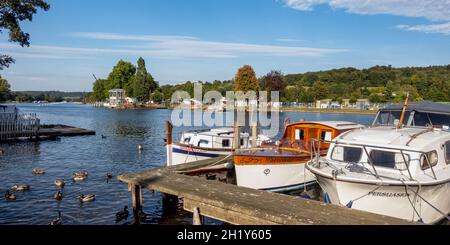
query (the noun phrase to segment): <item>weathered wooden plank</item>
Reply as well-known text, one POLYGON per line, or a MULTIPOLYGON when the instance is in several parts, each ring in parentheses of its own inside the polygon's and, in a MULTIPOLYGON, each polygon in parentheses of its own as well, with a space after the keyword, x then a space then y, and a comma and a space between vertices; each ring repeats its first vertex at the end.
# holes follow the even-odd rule
MULTIPOLYGON (((195 203, 196 207, 205 208, 205 212, 217 219, 236 224, 265 224, 269 223, 282 224, 410 224, 409 222, 394 218, 346 208, 334 205, 330 205, 315 201, 302 199, 297 197, 244 188, 214 181, 208 181, 202 178, 188 176, 176 173, 170 168, 166 168, 119 176, 119 180, 129 183, 134 183, 140 186, 183 198, 188 201, 186 208, 191 211, 192 207, 191 203, 195 203), (251 217, 247 223, 245 219, 239 220, 239 216, 245 216, 251 217)), ((202 162, 202 164, 208 164, 208 162, 202 162)), ((179 170, 183 168, 176 168, 179 170)))
POLYGON ((238 225, 279 225, 279 223, 275 223, 271 221, 262 219, 260 218, 247 215, 248 214, 239 213, 235 211, 224 208, 214 206, 210 205, 200 202, 184 198, 183 203, 183 208, 187 211, 194 212, 195 208, 200 209, 202 214, 205 216, 231 224, 238 225))

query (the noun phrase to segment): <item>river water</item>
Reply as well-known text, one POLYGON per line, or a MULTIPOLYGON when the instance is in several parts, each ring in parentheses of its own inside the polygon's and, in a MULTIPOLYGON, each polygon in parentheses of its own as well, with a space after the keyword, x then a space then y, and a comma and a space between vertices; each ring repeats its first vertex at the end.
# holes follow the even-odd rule
MULTIPOLYGON (((67 103, 51 105, 17 104, 21 112, 36 113, 42 124, 62 124, 95 130, 98 135, 81 137, 63 138, 53 141, 25 142, 10 144, 0 144, 5 153, 0 156, 0 189, 1 195, 14 184, 29 184, 32 190, 17 194, 17 201, 7 201, 4 197, 0 198, 0 224, 47 224, 56 217, 58 210, 62 212, 64 224, 115 224, 115 213, 127 205, 131 208, 131 197, 126 185, 114 179, 107 181, 105 174, 109 173, 115 176, 128 172, 140 171, 165 165, 165 121, 171 118, 172 110, 113 110, 85 105, 67 103), (58 202, 52 198, 57 189, 53 181, 58 178, 66 179, 66 185, 63 191, 64 199, 58 202), (89 176, 85 181, 75 183, 71 181, 71 173, 83 170, 89 171, 89 176), (96 194, 95 202, 81 204, 77 198, 81 194, 96 194), (47 174, 35 176, 31 173, 34 168, 47 170, 47 174), (144 151, 137 151, 137 144, 143 144, 144 151)), ((147 224, 191 224, 191 216, 180 210, 174 211, 165 209, 162 204, 161 194, 145 190, 143 196, 144 212, 148 215, 147 224)), ((280 114, 280 122, 288 117, 291 121, 306 120, 339 120, 350 121, 367 125, 373 121, 373 115, 329 114, 286 112, 280 114)), ((193 127, 174 127, 174 135, 179 135, 182 131, 193 129, 193 127)), ((131 224, 131 218, 118 224, 131 224)))

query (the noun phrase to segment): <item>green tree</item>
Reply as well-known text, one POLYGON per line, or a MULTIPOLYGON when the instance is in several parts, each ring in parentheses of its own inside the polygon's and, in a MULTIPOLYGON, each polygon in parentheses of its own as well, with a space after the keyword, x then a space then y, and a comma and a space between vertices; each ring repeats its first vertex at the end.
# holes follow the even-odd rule
POLYGON ((155 101, 153 102, 157 102, 159 103, 163 101, 164 97, 163 92, 162 94, 159 90, 155 90, 151 95, 151 100, 155 101))
POLYGON ((0 101, 5 101, 9 99, 11 95, 10 86, 7 80, 2 78, 0 75, 0 101))
MULTIPOLYGON (((46 11, 50 8, 49 4, 42 0, 0 0, 0 33, 2 32, 2 28, 8 30, 9 36, 9 41, 12 42, 19 43, 20 46, 24 47, 30 45, 30 35, 22 30, 20 23, 22 21, 32 21, 33 16, 39 8, 46 11)), ((7 55, 0 55, 0 70, 9 67, 9 65, 15 62, 13 58, 7 55)))
POLYGON ((314 100, 319 100, 327 98, 328 94, 328 88, 325 83, 324 83, 319 80, 315 82, 314 83, 311 89, 312 97, 313 95, 314 100))
POLYGON ((281 71, 277 71, 273 70, 269 72, 269 73, 262 77, 261 82, 262 80, 262 88, 267 91, 269 96, 269 100, 271 99, 270 96, 270 92, 273 91, 278 91, 279 93, 280 98, 284 97, 284 91, 286 87, 286 84, 284 80, 284 77, 281 71))
POLYGON ((252 67, 248 65, 244 65, 243 67, 239 68, 236 74, 234 81, 234 90, 237 91, 241 91, 245 92, 252 91, 258 91, 259 89, 259 85, 255 72, 252 67))
POLYGON ((108 85, 109 81, 104 79, 99 79, 95 81, 93 87, 93 93, 91 94, 91 98, 95 101, 104 101, 108 96, 108 85))
POLYGON ((108 90, 113 89, 125 89, 126 91, 127 96, 132 96, 134 95, 133 88, 134 88, 132 78, 136 72, 136 67, 132 64, 130 62, 126 62, 122 60, 120 60, 113 69, 111 73, 109 74, 108 79, 108 85, 106 89, 108 90))
POLYGON ((138 65, 136 70, 136 74, 132 77, 133 89, 134 93, 133 94, 134 97, 141 101, 150 99, 150 94, 154 91, 159 87, 157 82, 155 82, 153 76, 149 73, 147 71, 145 63, 145 61, 142 57, 138 59, 137 63, 138 65))

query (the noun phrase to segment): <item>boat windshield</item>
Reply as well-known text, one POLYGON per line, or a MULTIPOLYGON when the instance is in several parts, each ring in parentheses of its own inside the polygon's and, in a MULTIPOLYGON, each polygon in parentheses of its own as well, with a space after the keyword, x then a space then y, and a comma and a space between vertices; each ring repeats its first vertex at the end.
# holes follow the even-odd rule
MULTIPOLYGON (((426 112, 412 111, 414 112, 408 111, 405 115, 405 119, 404 124, 409 123, 408 127, 409 126, 426 127, 439 127, 446 126, 450 125, 450 114, 430 113, 426 112)), ((374 121, 373 125, 395 125, 400 119, 402 111, 397 110, 384 110, 379 112, 375 120, 374 121)))

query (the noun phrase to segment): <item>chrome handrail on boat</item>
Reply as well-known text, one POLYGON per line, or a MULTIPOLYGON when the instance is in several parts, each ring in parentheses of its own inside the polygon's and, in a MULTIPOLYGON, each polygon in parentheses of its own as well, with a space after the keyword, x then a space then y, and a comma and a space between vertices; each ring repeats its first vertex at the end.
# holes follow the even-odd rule
POLYGON ((357 146, 363 148, 368 158, 368 162, 371 166, 374 171, 374 175, 379 179, 380 177, 378 173, 370 155, 367 150, 367 148, 384 149, 388 150, 399 151, 407 168, 408 174, 411 181, 413 178, 409 168, 410 168, 410 164, 406 159, 404 155, 405 150, 410 152, 417 153, 421 154, 419 160, 424 156, 431 171, 435 180, 437 180, 437 176, 434 170, 433 166, 430 162, 428 157, 427 152, 415 150, 406 149, 394 147, 386 147, 374 145, 344 142, 340 142, 336 140, 327 140, 311 138, 311 144, 312 150, 311 161, 313 161, 315 157, 318 164, 320 157, 320 150, 318 154, 315 146, 315 142, 319 142, 318 147, 320 147, 320 142, 333 144, 340 145, 344 145, 357 146), (314 158, 313 153, 315 156, 314 158))

